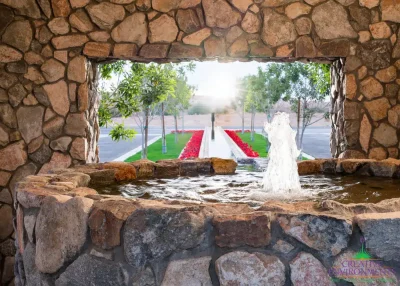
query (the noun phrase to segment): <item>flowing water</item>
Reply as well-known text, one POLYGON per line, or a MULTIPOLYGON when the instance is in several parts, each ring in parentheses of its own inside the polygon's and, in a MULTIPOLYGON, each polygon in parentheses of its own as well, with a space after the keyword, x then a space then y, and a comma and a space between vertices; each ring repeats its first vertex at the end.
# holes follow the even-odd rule
MULTIPOLYGON (((185 200, 195 202, 236 202, 247 203, 253 207, 263 203, 249 195, 265 191, 262 182, 264 174, 247 166, 240 166, 235 175, 224 175, 189 177, 181 177, 169 179, 147 180, 139 180, 132 184, 95 187, 101 194, 121 195, 125 197, 151 199, 185 200)), ((330 199, 345 203, 359 203, 368 202, 375 203, 385 199, 400 197, 400 187, 399 180, 373 177, 348 176, 320 175, 300 176, 301 193, 296 196, 289 193, 284 194, 280 193, 265 192, 264 199, 276 199, 284 201, 302 201, 307 200, 318 201, 330 199)))

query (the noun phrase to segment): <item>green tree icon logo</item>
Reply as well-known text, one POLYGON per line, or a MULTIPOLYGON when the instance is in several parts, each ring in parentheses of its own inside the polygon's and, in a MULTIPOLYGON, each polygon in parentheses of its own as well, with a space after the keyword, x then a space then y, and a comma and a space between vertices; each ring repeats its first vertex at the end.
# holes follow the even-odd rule
POLYGON ((366 251, 365 242, 365 238, 362 236, 361 235, 360 241, 362 245, 361 248, 361 250, 356 253, 353 257, 354 259, 359 260, 368 260, 372 258, 370 254, 366 251))

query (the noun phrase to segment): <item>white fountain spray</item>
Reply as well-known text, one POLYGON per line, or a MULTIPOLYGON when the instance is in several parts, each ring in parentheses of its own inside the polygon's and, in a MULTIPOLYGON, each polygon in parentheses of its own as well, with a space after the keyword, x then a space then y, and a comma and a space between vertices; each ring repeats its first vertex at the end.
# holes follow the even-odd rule
POLYGON ((265 191, 277 194, 299 193, 301 189, 296 160, 300 154, 300 152, 297 148, 295 137, 296 137, 296 133, 290 126, 289 114, 282 112, 278 112, 274 116, 272 123, 266 123, 264 128, 268 135, 268 139, 271 143, 271 147, 269 151, 269 162, 263 180, 263 187, 265 191))

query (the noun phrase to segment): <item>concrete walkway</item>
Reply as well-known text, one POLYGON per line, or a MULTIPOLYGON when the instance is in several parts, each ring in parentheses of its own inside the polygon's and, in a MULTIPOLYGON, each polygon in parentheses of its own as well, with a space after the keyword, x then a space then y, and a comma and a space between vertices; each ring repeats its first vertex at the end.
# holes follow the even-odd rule
POLYGON ((201 150, 204 150, 200 154, 200 158, 213 157, 217 157, 227 159, 233 158, 233 154, 230 146, 226 140, 223 133, 221 132, 225 132, 220 128, 215 128, 215 137, 213 141, 211 138, 211 128, 206 126, 203 138, 204 145, 208 143, 208 146, 202 146, 201 150))

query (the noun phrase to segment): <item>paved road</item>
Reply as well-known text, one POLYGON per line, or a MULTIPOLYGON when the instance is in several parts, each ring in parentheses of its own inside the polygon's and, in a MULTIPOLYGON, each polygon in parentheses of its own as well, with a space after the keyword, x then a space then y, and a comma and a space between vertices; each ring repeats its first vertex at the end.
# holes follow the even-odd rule
MULTIPOLYGON (((329 144, 330 140, 330 128, 322 127, 310 127, 306 129, 303 140, 303 151, 312 156, 318 158, 327 158, 331 157, 329 144)), ((99 142, 100 154, 100 162, 111 161, 121 156, 135 148, 141 146, 141 135, 137 134, 135 139, 131 141, 126 141, 114 142, 108 135, 110 128, 101 128, 101 133, 99 142)), ((161 128, 155 127, 150 127, 149 132, 149 140, 161 135, 161 128)), ((233 127, 228 127, 231 129, 241 129, 240 125, 233 127)), ((188 125, 187 129, 199 129, 202 127, 189 127, 188 125)), ((261 126, 255 130, 261 133, 261 126)), ((167 128, 167 133, 174 129, 172 128, 167 128)))

